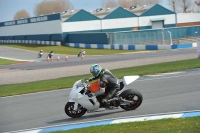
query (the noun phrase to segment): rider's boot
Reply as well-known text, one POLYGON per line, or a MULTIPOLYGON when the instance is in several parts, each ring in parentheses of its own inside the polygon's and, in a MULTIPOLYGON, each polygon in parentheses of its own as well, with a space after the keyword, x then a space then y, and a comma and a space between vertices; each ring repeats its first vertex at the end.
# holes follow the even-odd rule
POLYGON ((118 109, 120 104, 119 104, 115 106, 111 106, 110 103, 115 100, 117 99, 111 99, 109 100, 103 99, 103 101, 102 101, 104 105, 105 108, 110 110, 114 109, 118 109))
POLYGON ((106 99, 102 99, 103 106, 107 109, 109 109, 110 105, 110 102, 106 99))

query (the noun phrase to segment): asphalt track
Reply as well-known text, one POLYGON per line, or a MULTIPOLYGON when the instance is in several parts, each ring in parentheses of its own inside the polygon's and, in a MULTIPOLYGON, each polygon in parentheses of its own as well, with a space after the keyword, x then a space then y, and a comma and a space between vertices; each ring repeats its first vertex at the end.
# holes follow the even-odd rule
MULTIPOLYGON (((37 57, 37 52, 30 51, 26 51, 17 49, 15 51, 12 49, 13 52, 10 53, 10 48, 0 47, 2 50, 0 54, 0 56, 5 57, 3 56, 9 57, 33 61, 35 62, 25 64, 9 65, 4 65, 0 67, 0 68, 15 69, 27 70, 44 69, 52 68, 67 67, 71 66, 84 65, 97 63, 101 64, 102 63, 106 63, 123 61, 138 60, 145 59, 150 60, 154 58, 174 57, 179 56, 184 56, 188 55, 189 56, 193 55, 194 57, 195 53, 197 58, 197 48, 189 49, 176 50, 162 51, 157 52, 155 51, 150 51, 144 52, 144 51, 126 54, 120 54, 110 55, 100 56, 102 55, 96 56, 85 56, 84 60, 82 60, 76 56, 74 55, 68 55, 69 59, 68 61, 65 61, 65 55, 58 55, 61 59, 61 61, 56 61, 58 54, 54 54, 54 61, 48 62, 46 60, 47 53, 45 53, 41 59, 37 57)), ((162 60, 163 63, 166 60, 162 60)))
POLYGON ((142 77, 137 80, 126 88, 134 88, 138 90, 143 94, 144 100, 141 106, 137 109, 133 111, 125 111, 121 109, 113 110, 107 110, 102 112, 88 113, 83 116, 83 117, 75 119, 69 118, 64 112, 64 107, 68 99, 70 89, 64 89, 56 91, 52 91, 25 95, 9 97, 4 98, 0 98, 0 132, 4 132, 20 130, 34 128, 66 124, 81 122, 113 118, 122 117, 142 115, 160 113, 172 112, 185 111, 196 110, 200 110, 200 97, 199 99, 200 91, 200 84, 199 80, 200 76, 200 70, 195 70, 191 71, 181 72, 162 75, 153 75, 142 77))
POLYGON ((9 48, 5 47, 0 47, 0 57, 6 57, 18 59, 29 60, 33 61, 33 60, 41 62, 27 62, 24 64, 5 65, 0 67, 0 74, 1 72, 0 81, 0 85, 5 84, 10 84, 30 82, 43 80, 54 79, 64 77, 81 75, 89 73, 89 68, 91 64, 98 63, 103 67, 111 70, 120 68, 145 65, 157 63, 175 61, 180 60, 193 59, 198 57, 196 48, 189 49, 175 50, 164 51, 156 52, 141 52, 125 54, 121 54, 102 56, 88 56, 86 55, 84 60, 82 60, 76 56, 69 56, 69 60, 65 62, 65 55, 60 55, 62 61, 47 62, 44 55, 42 59, 37 59, 37 52, 27 51, 26 50, 14 49, 9 48), (11 49, 12 52, 9 52, 11 49))
MULTIPOLYGON (((85 114, 83 117, 75 119, 69 118, 64 112, 64 107, 68 99, 68 96, 70 89, 64 89, 56 91, 43 92, 17 96, 10 97, 0 98, 0 132, 6 132, 26 129, 42 127, 58 125, 74 123, 97 120, 122 117, 143 115, 159 113, 174 112, 196 110, 200 110, 200 97, 199 99, 200 91, 200 84, 199 80, 200 76, 200 72, 199 69, 194 70, 168 74, 164 75, 152 75, 141 77, 135 82, 126 87, 129 88, 134 88, 138 90, 143 94, 144 100, 141 106, 137 109, 133 111, 125 111, 121 109, 109 111, 90 113, 85 114)), ((168 54, 162 57, 181 57, 184 55, 189 58, 197 58, 196 49, 187 49, 189 50, 165 51, 161 52, 157 52, 157 56, 152 57, 152 60, 158 56, 164 54, 168 54)), ((140 56, 144 55, 147 59, 151 58, 151 53, 140 53, 131 55, 135 57, 140 55, 140 56)), ((7 73, 11 74, 8 69, 1 71, 1 75, 7 73)), ((19 69, 14 71, 23 71, 19 69)), ((58 63, 56 62, 50 62, 53 63, 58 63)))

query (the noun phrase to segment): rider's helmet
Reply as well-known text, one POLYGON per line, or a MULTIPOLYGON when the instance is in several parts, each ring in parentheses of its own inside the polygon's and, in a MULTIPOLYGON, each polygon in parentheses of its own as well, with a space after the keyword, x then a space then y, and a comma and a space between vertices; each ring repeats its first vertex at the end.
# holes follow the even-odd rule
POLYGON ((93 76, 96 78, 97 77, 98 77, 101 72, 102 69, 101 66, 97 64, 93 64, 90 68, 90 72, 92 75, 93 76))

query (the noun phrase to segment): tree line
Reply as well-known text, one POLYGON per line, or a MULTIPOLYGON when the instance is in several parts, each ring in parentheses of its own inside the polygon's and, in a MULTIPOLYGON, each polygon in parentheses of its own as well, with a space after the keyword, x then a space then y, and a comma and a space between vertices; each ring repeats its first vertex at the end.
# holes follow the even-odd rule
MULTIPOLYGON (((70 1, 68 0, 44 0, 40 3, 35 5, 34 11, 34 15, 36 16, 45 15, 49 14, 54 13, 64 12, 65 11, 74 9, 74 7, 70 1)), ((102 8, 114 8, 120 6, 124 8, 128 8, 132 6, 136 6, 156 4, 160 1, 158 0, 101 0, 102 4, 102 8)), ((188 10, 192 7, 192 3, 193 4, 191 0, 168 0, 166 4, 167 5, 164 5, 160 4, 165 7, 167 7, 166 6, 171 7, 172 11, 176 12, 177 13, 182 13, 191 12, 188 10)), ((25 10, 24 9, 15 13, 14 17, 14 21, 15 20, 23 18, 27 18, 31 17, 29 13, 25 10)))
MULTIPOLYGON (((70 1, 68 0, 44 0, 40 3, 35 5, 34 12, 34 16, 36 17, 41 15, 45 15, 49 14, 62 12, 65 11, 74 9, 74 8, 70 1)), ((20 19, 23 18, 29 18, 30 16, 30 15, 27 11, 23 9, 23 10, 18 11, 14 16, 14 20, 20 19)))

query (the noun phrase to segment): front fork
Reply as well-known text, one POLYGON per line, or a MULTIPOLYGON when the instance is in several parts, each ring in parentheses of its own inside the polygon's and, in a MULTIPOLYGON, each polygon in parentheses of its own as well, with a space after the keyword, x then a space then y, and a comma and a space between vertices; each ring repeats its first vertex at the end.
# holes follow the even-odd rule
POLYGON ((74 102, 74 106, 73 110, 77 110, 78 108, 78 102, 75 101, 71 99, 67 102, 74 102))
POLYGON ((74 104, 74 109, 72 110, 77 110, 78 108, 78 103, 76 101, 74 104))

